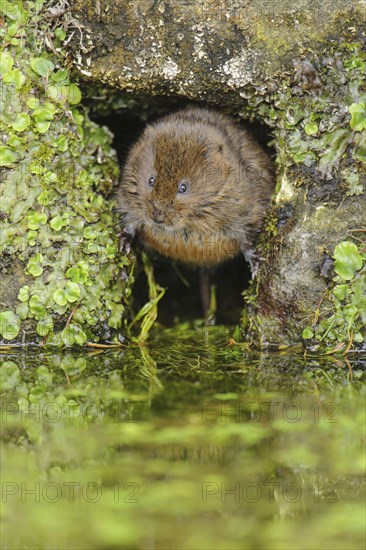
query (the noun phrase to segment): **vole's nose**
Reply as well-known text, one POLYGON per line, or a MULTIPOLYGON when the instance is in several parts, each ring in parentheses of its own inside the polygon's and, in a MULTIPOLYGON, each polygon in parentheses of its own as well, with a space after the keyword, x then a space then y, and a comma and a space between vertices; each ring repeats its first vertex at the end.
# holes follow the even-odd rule
POLYGON ((152 214, 152 218, 154 222, 159 224, 164 223, 165 219, 165 215, 163 211, 155 207, 153 207, 152 214))

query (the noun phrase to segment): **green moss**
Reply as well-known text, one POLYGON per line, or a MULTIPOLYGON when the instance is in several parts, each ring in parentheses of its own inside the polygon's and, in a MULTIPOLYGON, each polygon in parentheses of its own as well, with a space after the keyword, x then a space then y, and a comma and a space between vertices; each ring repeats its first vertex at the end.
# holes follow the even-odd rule
POLYGON ((17 257, 23 266, 27 284, 19 288, 18 304, 11 304, 1 315, 1 336, 6 340, 14 340, 22 330, 20 320, 33 330, 36 341, 47 336, 47 344, 83 344, 87 338, 95 340, 114 337, 109 329, 120 330, 126 319, 126 299, 132 279, 130 259, 118 255, 118 239, 111 191, 118 174, 116 155, 111 146, 112 135, 105 127, 101 128, 90 120, 86 108, 80 105, 81 91, 67 70, 62 52, 62 42, 65 37, 61 19, 44 19, 46 4, 42 2, 2 2, 1 10, 5 23, 1 28, 0 72, 1 76, 1 131, 7 142, 0 146, 0 164, 3 168, 4 178, 1 189, 1 248, 4 264, 11 266, 10 256, 17 257), (50 49, 42 44, 47 33, 50 49), (13 319, 13 330, 8 326, 13 319), (68 317, 73 323, 66 324, 68 317))
POLYGON ((309 349, 314 352, 319 351, 347 353, 354 342, 361 345, 366 339, 366 255, 364 245, 358 247, 350 241, 343 241, 336 246, 333 254, 335 275, 325 294, 323 299, 316 312, 312 326, 307 326, 303 331, 302 335, 309 349))
MULTIPOLYGON (((350 288, 344 301, 337 300, 334 296, 322 306, 326 308, 323 316, 338 326, 337 330, 330 328, 327 319, 320 325, 305 326, 304 319, 311 317, 310 308, 314 308, 325 282, 318 274, 316 282, 313 274, 293 271, 291 277, 299 277, 295 287, 294 279, 290 281, 291 287, 299 289, 292 303, 287 298, 285 284, 270 274, 279 268, 271 265, 281 256, 291 263, 295 253, 304 259, 304 270, 307 269, 306 258, 315 263, 316 259, 303 248, 310 245, 301 235, 322 235, 323 239, 318 245, 325 250, 334 248, 337 233, 339 241, 344 239, 350 230, 362 227, 357 208, 346 210, 355 196, 364 194, 366 150, 365 119, 365 63, 366 55, 361 43, 350 43, 343 41, 321 53, 295 60, 293 77, 285 76, 279 80, 277 92, 250 99, 247 107, 241 112, 244 117, 252 117, 254 112, 274 128, 278 175, 275 200, 277 205, 268 216, 258 246, 260 255, 266 257, 257 282, 243 295, 250 314, 243 315, 243 327, 250 339, 261 346, 271 341, 284 344, 301 341, 301 331, 305 339, 318 338, 317 350, 329 351, 337 342, 352 343, 351 350, 360 343, 364 320, 360 310, 354 311, 354 293, 350 288), (338 210, 324 201, 324 194, 335 204, 340 205, 338 210), (290 204, 297 218, 290 221, 293 214, 285 215, 290 204), (309 289, 302 292, 304 276, 309 289), (290 243, 287 237, 294 228, 290 243), (302 233, 295 228, 301 223, 302 233), (340 208, 344 208, 344 213, 340 219, 340 208)), ((363 276, 358 276, 357 289, 363 276)))
POLYGON ((364 123, 364 112, 361 108, 365 97, 365 79, 364 62, 366 55, 360 45, 343 43, 335 51, 316 59, 303 59, 296 64, 295 84, 287 89, 283 86, 274 99, 276 127, 280 147, 284 149, 289 161, 311 167, 314 166, 318 173, 327 179, 333 177, 347 148, 352 144, 352 159, 359 160, 361 141, 358 137, 354 142, 355 132, 360 132, 364 123))

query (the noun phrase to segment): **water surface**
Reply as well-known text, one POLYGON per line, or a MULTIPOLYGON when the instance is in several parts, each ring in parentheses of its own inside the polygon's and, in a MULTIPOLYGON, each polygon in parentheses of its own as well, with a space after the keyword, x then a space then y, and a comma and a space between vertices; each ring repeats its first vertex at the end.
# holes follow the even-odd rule
POLYGON ((341 358, 304 358, 298 353, 255 353, 238 346, 228 347, 228 330, 218 327, 176 333, 168 330, 156 334, 149 346, 104 350, 56 352, 52 350, 3 350, 0 359, 2 417, 1 475, 2 479, 1 544, 4 549, 171 549, 360 549, 365 547, 365 389, 364 382, 365 360, 353 356, 348 362, 341 358))

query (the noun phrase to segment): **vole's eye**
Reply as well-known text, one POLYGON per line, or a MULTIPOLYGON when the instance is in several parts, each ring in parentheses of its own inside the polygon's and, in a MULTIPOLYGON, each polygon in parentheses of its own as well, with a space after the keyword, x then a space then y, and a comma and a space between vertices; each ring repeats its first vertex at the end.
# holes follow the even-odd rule
POLYGON ((155 182, 155 178, 152 176, 151 176, 148 181, 149 186, 152 187, 153 187, 155 182))
POLYGON ((187 192, 188 190, 188 184, 184 182, 183 182, 178 185, 178 193, 183 194, 187 192))

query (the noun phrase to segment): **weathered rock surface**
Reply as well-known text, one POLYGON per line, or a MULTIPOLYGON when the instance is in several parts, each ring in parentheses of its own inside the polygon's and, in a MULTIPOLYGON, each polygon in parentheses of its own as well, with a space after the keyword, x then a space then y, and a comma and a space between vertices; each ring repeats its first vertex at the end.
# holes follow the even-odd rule
POLYGON ((194 99, 212 101, 217 104, 242 109, 244 103, 242 98, 254 98, 255 91, 274 90, 277 76, 283 79, 285 70, 293 75, 293 60, 307 52, 321 52, 325 44, 344 36, 357 37, 356 27, 352 33, 350 28, 355 21, 361 29, 361 18, 365 16, 365 3, 361 1, 326 0, 322 2, 311 0, 301 0, 295 3, 285 0, 274 2, 270 0, 202 0, 198 2, 191 0, 170 1, 158 0, 136 0, 129 2, 122 0, 72 0, 71 4, 73 15, 80 24, 79 31, 74 33, 73 44, 76 64, 83 75, 123 90, 153 94, 177 94, 194 99))

